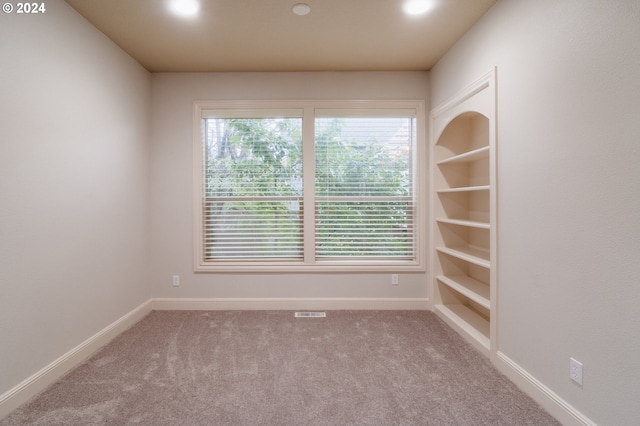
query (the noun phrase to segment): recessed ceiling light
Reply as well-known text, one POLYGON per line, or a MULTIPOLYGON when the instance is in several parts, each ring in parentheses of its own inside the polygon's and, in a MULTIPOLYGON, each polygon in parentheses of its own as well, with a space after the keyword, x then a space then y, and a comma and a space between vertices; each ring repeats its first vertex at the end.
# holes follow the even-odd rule
POLYGON ((199 11, 200 6, 199 0, 170 0, 169 7, 171 11, 175 14, 179 16, 186 17, 192 17, 197 15, 199 11))
POLYGON ((309 5, 304 3, 297 3, 299 4, 295 4, 292 8, 293 13, 300 16, 306 15, 310 13, 311 9, 309 5))
POLYGON ((403 7, 404 12, 410 15, 418 15, 423 14, 427 12, 435 6, 434 0, 408 0, 404 2, 403 7))

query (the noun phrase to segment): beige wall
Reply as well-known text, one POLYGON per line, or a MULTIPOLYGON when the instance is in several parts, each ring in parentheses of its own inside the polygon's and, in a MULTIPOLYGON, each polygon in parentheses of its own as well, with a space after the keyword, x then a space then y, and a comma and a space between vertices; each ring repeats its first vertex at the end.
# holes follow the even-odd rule
POLYGON ((329 73, 223 73, 201 74, 153 74, 152 79, 151 216, 151 280, 155 297, 246 298, 426 298, 428 294, 424 273, 400 274, 400 286, 391 286, 391 274, 275 274, 214 274, 193 272, 192 225, 193 216, 192 199, 193 175, 192 138, 193 100, 275 99, 423 99, 428 101, 428 78, 426 72, 329 73), (172 275, 181 275, 181 287, 172 287, 172 275))
POLYGON ((147 282, 148 142, 150 75, 62 1, 48 0, 46 14, 35 16, 1 14, 0 19, 0 383, 0 395, 145 301, 151 296, 147 282))
POLYGON ((498 349, 597 424, 608 425, 636 424, 640 416, 640 318, 638 314, 640 303, 640 97, 640 4, 635 0, 608 1, 558 0, 502 0, 440 61, 430 74, 432 106, 440 103, 496 65, 498 94, 498 295, 498 349), (569 356, 584 362, 584 384, 581 389, 569 380, 569 356))
POLYGON ((151 297, 256 298, 300 297, 423 298, 429 295, 425 274, 401 274, 399 287, 390 286, 390 274, 193 274, 192 269, 192 101, 196 99, 421 98, 435 106, 497 64, 498 70, 499 350, 550 389, 599 424, 630 424, 640 417, 638 386, 640 379, 639 263, 640 253, 640 119, 639 4, 634 0, 584 2, 580 0, 501 0, 436 66, 429 76, 425 73, 203 74, 149 74, 60 0, 47 0, 47 14, 37 17, 0 16, 0 291, 0 395, 151 297), (568 381, 568 360, 571 355, 585 364, 583 388, 568 381), (174 273, 182 276, 180 288, 170 286, 174 273))

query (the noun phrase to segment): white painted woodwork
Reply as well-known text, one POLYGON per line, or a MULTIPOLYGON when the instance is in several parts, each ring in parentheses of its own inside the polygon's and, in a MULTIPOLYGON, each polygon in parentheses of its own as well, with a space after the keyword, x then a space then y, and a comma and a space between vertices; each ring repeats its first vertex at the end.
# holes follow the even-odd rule
POLYGON ((441 318, 483 353, 489 356, 496 353, 495 337, 496 299, 496 231, 495 118, 495 72, 491 71, 452 99, 431 111, 431 188, 432 282, 434 310, 441 318))

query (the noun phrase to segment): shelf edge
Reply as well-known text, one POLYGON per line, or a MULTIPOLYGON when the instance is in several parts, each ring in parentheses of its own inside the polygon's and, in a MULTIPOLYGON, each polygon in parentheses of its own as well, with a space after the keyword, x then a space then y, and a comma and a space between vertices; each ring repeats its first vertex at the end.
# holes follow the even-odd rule
POLYGON ((436 250, 449 255, 453 256, 457 258, 477 265, 488 269, 492 266, 490 260, 484 259, 480 257, 455 249, 447 247, 437 247, 436 250))
POLYGON ((486 222, 473 221, 467 220, 452 219, 444 218, 437 218, 436 221, 440 223, 455 225, 470 227, 482 229, 491 229, 490 223, 486 222))
POLYGON ((490 185, 482 185, 478 186, 461 187, 445 188, 436 190, 436 193, 440 193, 444 194, 446 193, 467 192, 482 191, 487 190, 491 190, 490 185))
POLYGON ((487 158, 490 150, 490 146, 488 145, 483 147, 469 151, 440 160, 436 162, 436 165, 440 165, 458 162, 469 162, 482 159, 487 158))
POLYGON ((451 277, 444 275, 438 275, 436 279, 451 289, 461 294, 477 303, 491 312, 491 306, 489 297, 484 295, 470 287, 467 285, 472 285, 473 287, 486 286, 488 291, 489 287, 479 281, 467 276, 466 278, 470 283, 467 284, 457 281, 455 276, 451 277))

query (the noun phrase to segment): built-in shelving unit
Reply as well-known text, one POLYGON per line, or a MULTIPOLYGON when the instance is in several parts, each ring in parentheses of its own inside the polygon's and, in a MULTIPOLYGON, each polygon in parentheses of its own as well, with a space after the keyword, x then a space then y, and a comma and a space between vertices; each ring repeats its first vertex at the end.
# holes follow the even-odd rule
POLYGON ((431 114, 431 163, 432 207, 431 224, 432 280, 434 311, 445 321, 479 349, 488 355, 495 353, 496 301, 497 288, 496 269, 496 204, 495 123, 495 79, 492 71, 445 104, 433 110, 431 114))

